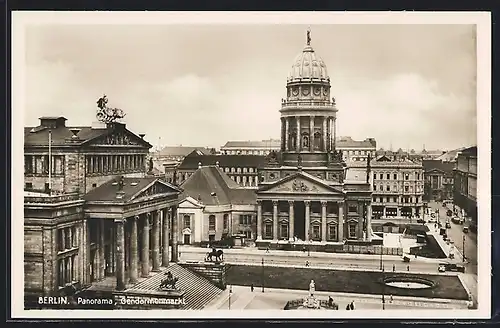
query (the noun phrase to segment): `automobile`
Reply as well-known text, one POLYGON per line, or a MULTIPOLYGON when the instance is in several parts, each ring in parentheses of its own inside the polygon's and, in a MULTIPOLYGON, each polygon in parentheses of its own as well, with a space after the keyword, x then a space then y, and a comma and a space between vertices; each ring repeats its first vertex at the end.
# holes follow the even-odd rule
POLYGON ((465 268, 463 265, 459 265, 455 263, 440 263, 438 266, 438 271, 441 272, 449 271, 454 272, 459 272, 463 273, 465 272, 465 268))
POLYGON ((463 227, 463 233, 468 233, 469 232, 469 228, 467 227, 463 227))
POLYGON ((450 222, 446 222, 446 225, 445 225, 448 230, 449 228, 450 230, 451 226, 450 222))
POLYGON ((453 211, 448 209, 446 213, 448 217, 449 216, 452 216, 453 215, 453 211))
POLYGON ((425 220, 423 219, 417 219, 417 223, 419 223, 424 224, 425 222, 425 220))

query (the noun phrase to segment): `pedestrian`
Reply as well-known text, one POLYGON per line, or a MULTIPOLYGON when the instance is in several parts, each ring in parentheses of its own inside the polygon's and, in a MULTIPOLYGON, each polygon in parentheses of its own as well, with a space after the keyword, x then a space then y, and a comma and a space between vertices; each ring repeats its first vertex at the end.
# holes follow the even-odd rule
POLYGON ((393 300, 393 296, 391 293, 390 297, 390 301, 392 304, 393 300))
POLYGON ((417 254, 415 252, 415 258, 417 258, 417 254))
POLYGON ((346 310, 350 310, 350 304, 347 304, 346 309, 346 310))
POLYGON ((251 284, 251 292, 255 291, 254 290, 254 284, 251 284))
POLYGON ((395 272, 395 264, 393 264, 393 272, 395 272))
POLYGON ((407 269, 407 271, 410 271, 410 268, 408 264, 407 269))
POLYGON ((306 267, 309 267, 309 261, 306 261, 305 264, 306 267))
POLYGON ((353 300, 350 304, 350 310, 354 310, 354 302, 353 300))
POLYGON ((266 253, 269 253, 269 246, 267 246, 266 249, 266 253))

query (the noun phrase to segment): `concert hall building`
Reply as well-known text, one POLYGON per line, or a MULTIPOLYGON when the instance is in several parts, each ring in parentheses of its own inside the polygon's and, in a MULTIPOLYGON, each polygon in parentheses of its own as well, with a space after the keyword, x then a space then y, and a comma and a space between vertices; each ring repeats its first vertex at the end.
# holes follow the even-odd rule
MULTIPOLYGON (((169 218, 176 215, 179 195, 181 191, 178 187, 147 174, 147 157, 151 145, 144 140, 144 135, 137 135, 126 128, 125 124, 115 122, 84 127, 67 127, 65 117, 42 117, 38 126, 25 128, 24 137, 25 184, 24 201, 24 264, 26 296, 55 295, 72 284, 78 290, 111 276, 116 276, 116 288, 121 289, 165 265, 169 260, 169 244, 173 245, 171 261, 177 260, 176 241, 169 236, 169 218)), ((176 231, 175 224, 171 231, 176 231)))

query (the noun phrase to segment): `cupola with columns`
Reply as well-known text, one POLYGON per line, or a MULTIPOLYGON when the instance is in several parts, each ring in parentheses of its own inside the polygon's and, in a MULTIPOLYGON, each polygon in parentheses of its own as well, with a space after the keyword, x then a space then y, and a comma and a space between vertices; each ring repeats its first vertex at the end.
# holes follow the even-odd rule
POLYGON ((336 116, 337 110, 334 98, 330 98, 330 79, 328 75, 327 68, 321 57, 316 54, 311 45, 310 30, 307 30, 307 43, 302 51, 295 59, 287 81, 287 99, 282 99, 281 110, 281 148, 285 165, 293 165, 300 161, 302 166, 327 166, 333 157, 328 154, 335 152, 336 124, 336 116))

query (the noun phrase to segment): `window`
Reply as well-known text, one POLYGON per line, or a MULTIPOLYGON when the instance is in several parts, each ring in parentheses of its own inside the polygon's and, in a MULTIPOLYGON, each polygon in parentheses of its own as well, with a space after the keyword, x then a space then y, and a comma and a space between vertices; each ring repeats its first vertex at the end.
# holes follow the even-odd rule
POLYGON ((337 240, 337 226, 333 224, 332 224, 328 226, 328 234, 327 239, 330 240, 337 240))
POLYGON ((405 186, 405 192, 408 192, 409 190, 409 186, 405 186))
POLYGON ((228 229, 229 225, 229 216, 228 214, 224 214, 223 221, 223 229, 226 230, 228 229))
POLYGON ((73 283, 75 280, 76 259, 76 255, 72 255, 58 260, 57 262, 58 268, 58 286, 63 287, 67 284, 73 283))
POLYGON ((242 225, 250 225, 252 221, 252 216, 247 214, 244 214, 239 216, 239 223, 242 225))
POLYGON ((321 239, 320 230, 320 226, 318 225, 313 225, 312 228, 312 238, 313 240, 317 240, 321 239))
POLYGON ((216 230, 216 219, 215 215, 210 215, 209 218, 209 230, 213 230, 212 231, 216 230))
POLYGON ((242 233, 245 235, 245 238, 250 239, 252 238, 252 232, 251 230, 247 230, 242 233))
POLYGON ((349 231, 349 238, 354 239, 352 238, 356 238, 356 233, 357 223, 349 223, 348 227, 349 231))
POLYGON ((393 179, 396 180, 397 180, 397 174, 395 174, 397 173, 393 174, 393 179))
POLYGON ((281 224, 280 229, 280 239, 286 239, 290 238, 288 236, 288 224, 281 224))
POLYGON ((76 245, 77 245, 76 236, 76 228, 77 227, 73 226, 71 227, 61 228, 57 230, 57 244, 58 250, 59 252, 71 249, 76 245))
POLYGON ((264 226, 264 237, 267 239, 272 238, 272 224, 267 222, 264 226))
POLYGON ((25 189, 33 189, 33 186, 31 182, 29 182, 25 184, 25 189))
POLYGON ((354 205, 349 205, 348 210, 349 213, 356 213, 357 211, 357 207, 354 205))
POLYGON ((243 169, 243 173, 247 173, 247 169, 245 166, 243 169))
POLYGON ((214 242, 215 240, 215 235, 213 234, 209 234, 209 242, 214 242))
POLYGON ((388 172, 386 175, 386 179, 389 180, 390 179, 390 175, 388 172))
MULTIPOLYGON (((184 215, 183 220, 183 227, 186 228, 190 228, 191 220, 191 219, 190 215, 184 215)), ((214 225, 215 227, 215 222, 214 225)), ((213 230, 215 230, 214 228, 213 230)))
POLYGON ((405 174, 405 180, 409 180, 409 174, 405 174))
POLYGON ((25 155, 24 157, 25 169, 25 174, 32 174, 33 172, 33 156, 29 155, 25 155))
POLYGON ((49 191, 50 190, 50 186, 49 183, 45 183, 44 187, 45 191, 49 191))
POLYGON ((420 174, 418 173, 416 173, 416 179, 419 180, 420 180, 420 174))
POLYGON ((249 168, 248 171, 249 173, 253 173, 253 168, 249 168))
POLYGON ((388 184, 386 187, 386 191, 390 191, 390 187, 388 184))
POLYGON ((96 188, 97 186, 96 182, 95 184, 94 182, 92 185, 92 188, 96 188))
POLYGON ((382 173, 379 175, 381 180, 383 179, 383 174, 382 173))

